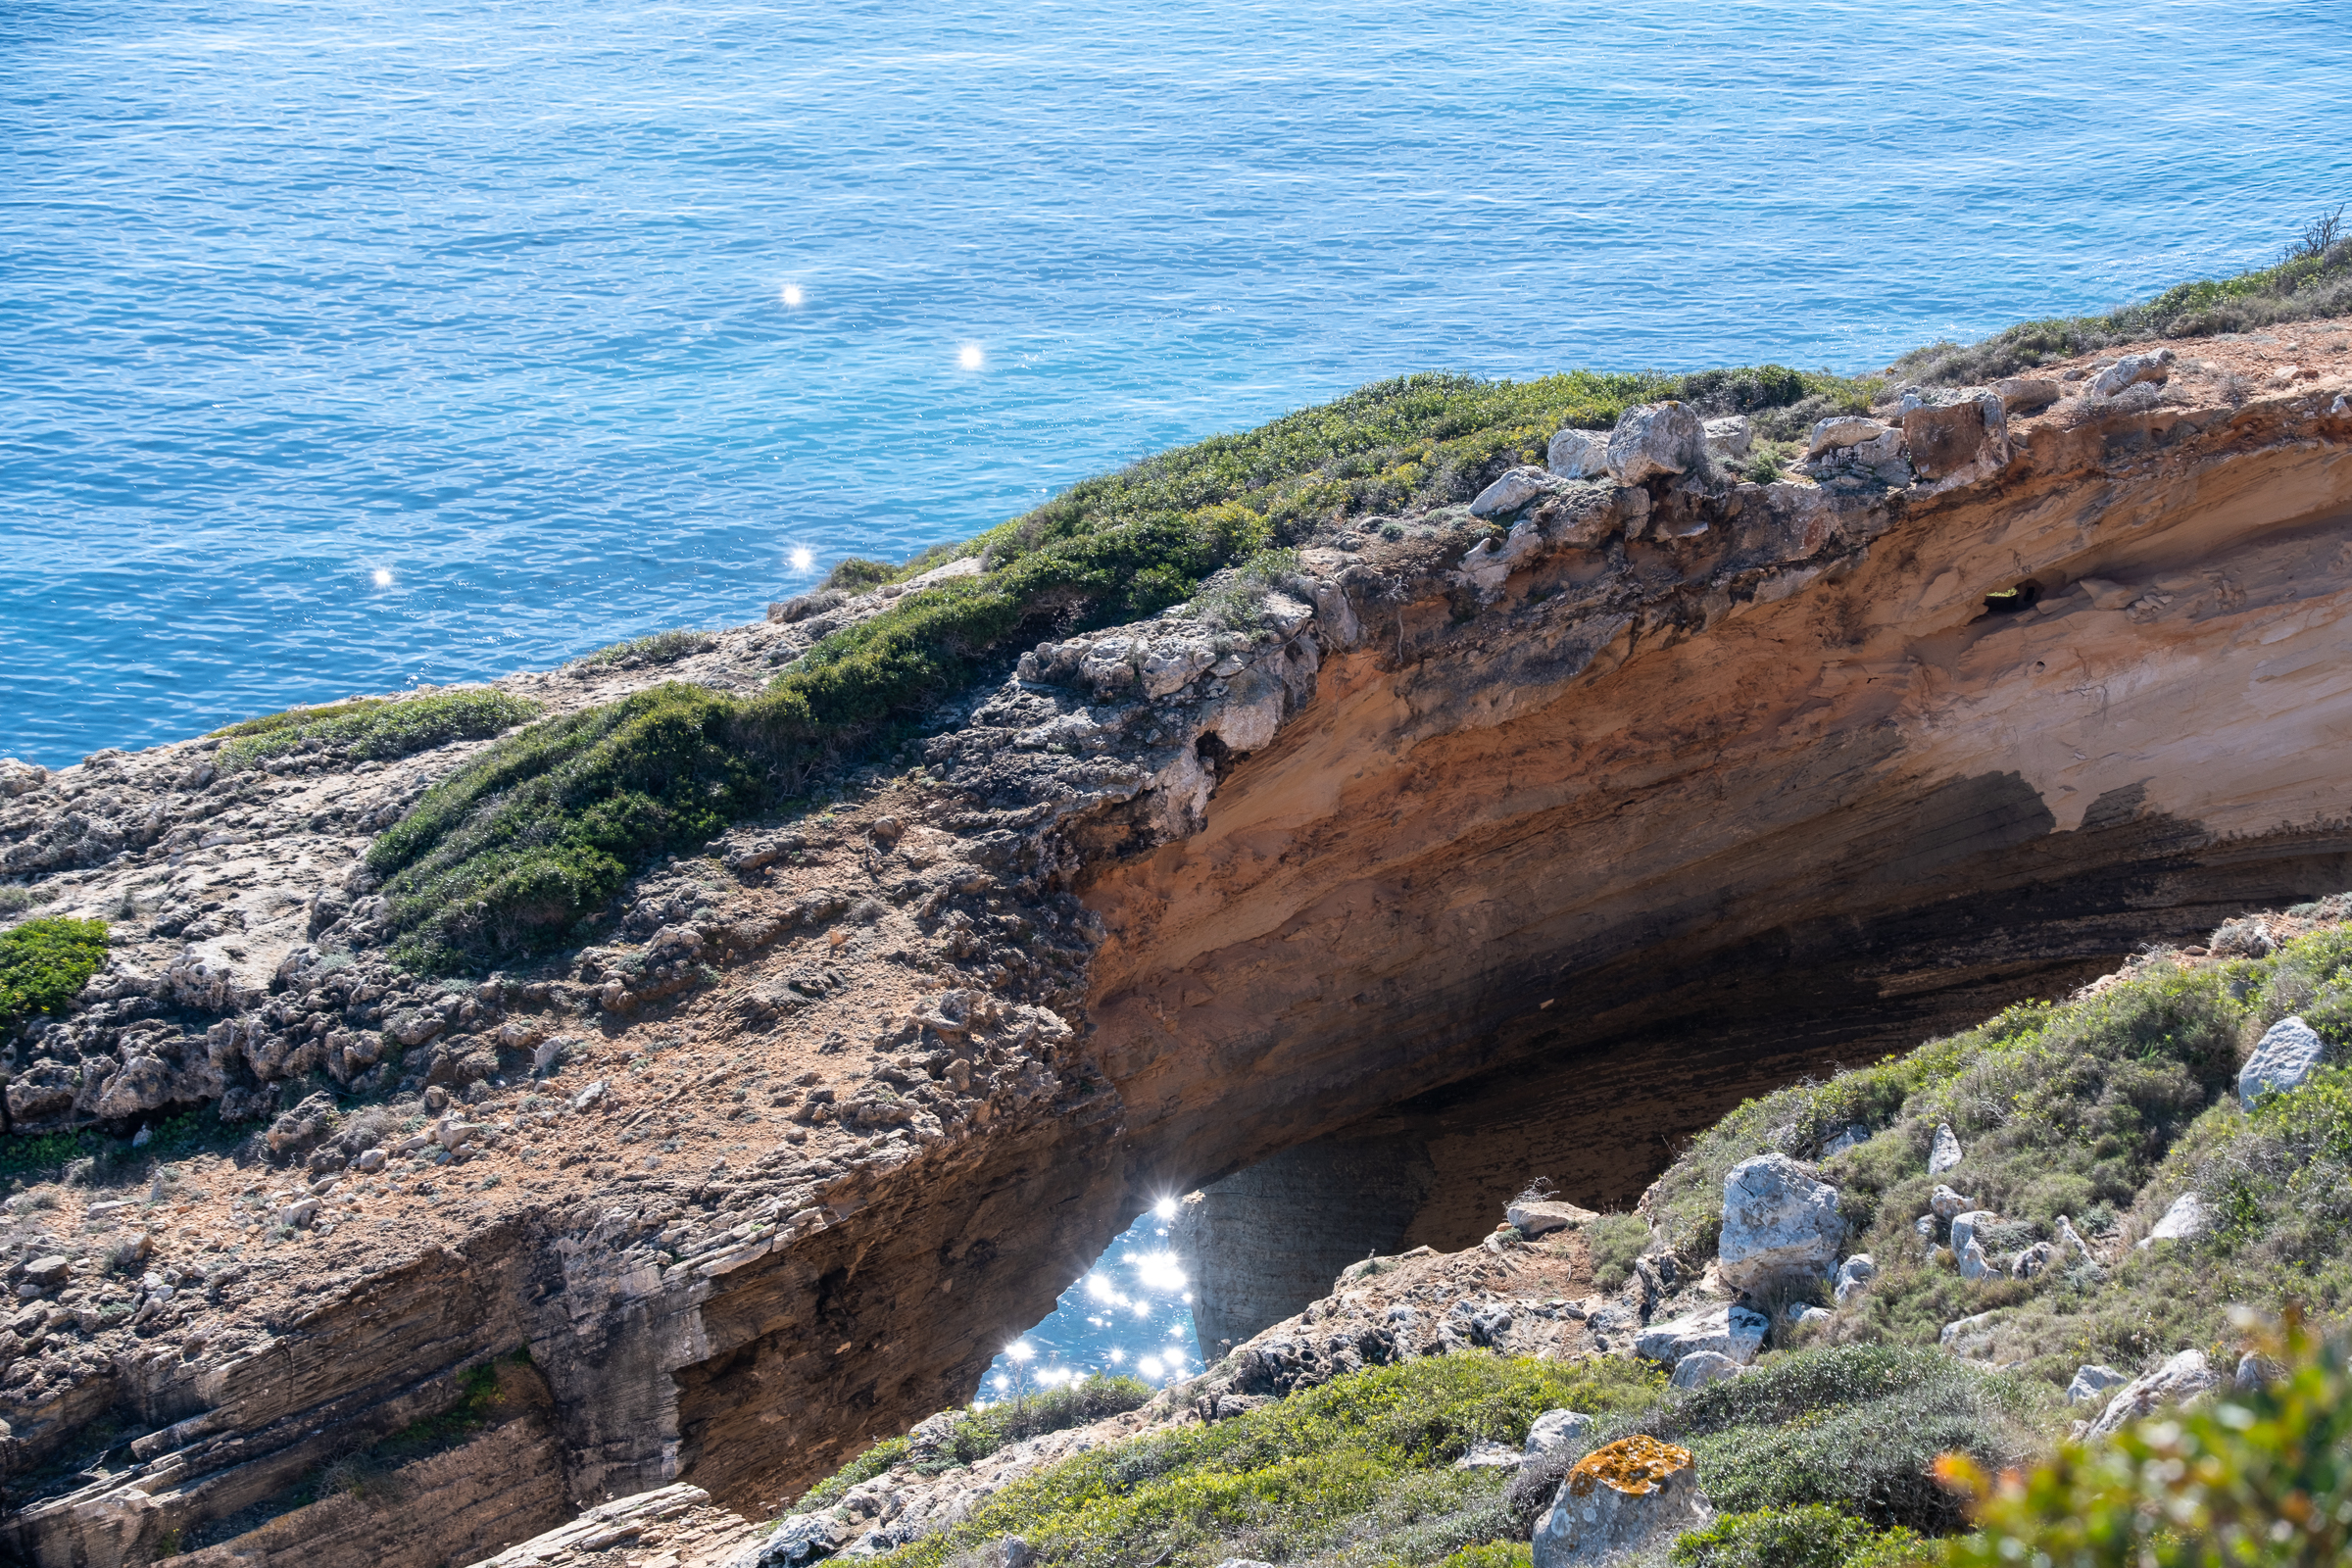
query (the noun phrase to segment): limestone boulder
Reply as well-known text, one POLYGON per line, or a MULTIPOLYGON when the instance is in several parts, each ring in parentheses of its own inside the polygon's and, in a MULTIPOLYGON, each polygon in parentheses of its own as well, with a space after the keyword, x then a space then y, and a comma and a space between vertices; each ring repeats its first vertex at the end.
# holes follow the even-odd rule
POLYGON ((2061 384, 2054 379, 2039 377, 2011 377, 1994 381, 1988 389, 1999 398, 2007 412, 2031 414, 2046 408, 2058 401, 2062 395, 2061 384))
POLYGON ((1834 1298, 1840 1306, 1863 1291, 1876 1273, 1875 1260, 1868 1253, 1856 1253, 1844 1260, 1839 1266, 1834 1285, 1834 1298))
POLYGON ((1594 1418, 1588 1414, 1563 1408, 1553 1408, 1542 1412, 1531 1425, 1524 1448, 1524 1456, 1532 1458, 1559 1451, 1582 1442, 1594 1426, 1594 1418))
POLYGON ((2152 354, 2124 356, 2110 366, 2099 370, 2090 377, 2085 389, 2092 396, 2113 397, 2142 382, 2161 384, 2169 378, 2169 368, 2176 357, 2173 350, 2166 349, 2152 354))
POLYGON ((1705 458, 1705 429, 1697 413, 1677 400, 1637 406, 1624 412, 1610 436, 1607 449, 1607 471, 1622 484, 1639 484, 1655 477, 1677 475, 1700 466, 1705 458))
POLYGON ((1594 1213, 1558 1200, 1523 1198, 1512 1202, 1506 1209, 1506 1220, 1529 1241, 1548 1234, 1576 1227, 1594 1217, 1594 1213))
POLYGON ((1564 427, 1549 440, 1546 455, 1546 466, 1554 476, 1574 479, 1593 479, 1606 475, 1609 433, 1564 427))
POLYGON ((1933 1142, 1928 1168, 1929 1175, 1939 1175, 1963 1162, 1964 1152, 1955 1132, 1948 1123, 1938 1125, 1933 1142))
POLYGON ((1934 481, 1974 469, 1984 464, 2005 461, 2008 455, 2006 411, 1999 396, 1986 392, 1948 402, 1918 405, 1902 415, 1902 428, 1910 462, 1919 477, 1934 481))
POLYGON ((2101 1416, 2090 1426, 2089 1437, 2109 1436, 2131 1421, 2144 1417, 2162 1406, 2176 1404, 2211 1390, 2223 1381, 2201 1351, 2191 1348, 2174 1355, 2155 1371, 2134 1380, 2112 1397, 2101 1416))
POLYGON ((1753 1157, 1735 1166, 1726 1177, 1723 1225, 1718 1250, 1719 1272, 1726 1284, 1752 1291, 1775 1279, 1792 1276, 1828 1276, 1841 1251, 1845 1230, 1837 1188, 1814 1179, 1799 1162, 1778 1153, 1753 1157))
POLYGON ((1749 420, 1743 416, 1734 415, 1703 420, 1704 444, 1707 455, 1721 461, 1731 461, 1747 456, 1752 448, 1752 432, 1749 420))
POLYGON ((2300 1088, 2323 1063, 2327 1043, 2298 1016, 2289 1015, 2267 1029, 2238 1076, 2237 1089, 2242 1105, 2249 1109, 2265 1094, 2286 1093, 2300 1088))
POLYGON ((1518 512, 1549 492, 1550 487, 1545 470, 1530 466, 1512 468, 1479 493, 1470 504, 1471 514, 1482 517, 1500 517, 1518 512))
POLYGON ((1534 1568, 1559 1568, 1611 1561, 1706 1524, 1713 1514, 1697 1482, 1694 1459, 1688 1450, 1645 1436, 1634 1436, 1600 1447, 1571 1468, 1534 1534, 1534 1568))
POLYGON ((1935 1218, 1948 1221, 1965 1212, 1975 1209, 1977 1205, 1972 1198, 1959 1193, 1948 1185, 1938 1184, 1932 1193, 1930 1206, 1935 1218))
POLYGON ((1762 1348, 1771 1323, 1765 1314, 1737 1303, 1725 1303, 1650 1326, 1636 1337, 1636 1354, 1673 1368, 1690 1355, 1704 1352, 1723 1353, 1741 1366, 1752 1362, 1762 1348))
POLYGON ((2209 1209, 2198 1192, 2190 1191, 2182 1194, 2170 1205, 2141 1244, 2143 1248, 2156 1241, 2179 1241, 2190 1239, 2204 1232, 2210 1225, 2209 1209))

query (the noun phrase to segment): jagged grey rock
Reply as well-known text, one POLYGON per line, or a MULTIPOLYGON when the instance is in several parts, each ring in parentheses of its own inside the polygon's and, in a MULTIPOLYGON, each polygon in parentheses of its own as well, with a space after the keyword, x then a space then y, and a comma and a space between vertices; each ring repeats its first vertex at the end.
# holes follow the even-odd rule
POLYGON ((2327 1043, 2297 1015, 2288 1015, 2267 1029, 2238 1076, 2237 1089, 2242 1107, 2250 1109, 2264 1094, 2290 1092, 2301 1087, 2323 1063, 2327 1043))
POLYGON ((2065 1392, 2070 1402, 2083 1402, 2107 1397, 2108 1391, 2131 1382, 2128 1375, 2106 1365, 2086 1363, 2081 1366, 2065 1392))
POLYGON ((1705 456, 1705 429, 1697 414, 1685 404, 1671 401, 1637 406, 1625 411, 1608 440, 1607 469, 1621 484, 1636 485, 1654 477, 1681 474, 1700 466, 1705 456))
POLYGON ((1856 1253, 1844 1260, 1838 1268, 1834 1287, 1834 1298, 1840 1305, 1863 1291, 1876 1272, 1875 1261, 1869 1253, 1856 1253))
POLYGON ((1994 1212, 1979 1209, 1972 1209, 1953 1216, 1950 1228, 1950 1244, 1956 1255, 1974 1241, 1976 1230, 1999 1218, 1994 1212))
POLYGON ((1719 1352, 1743 1365, 1753 1361, 1767 1338, 1771 1322, 1765 1314, 1736 1303, 1723 1303, 1675 1319, 1652 1325, 1636 1337, 1635 1351, 1642 1358, 1676 1367, 1687 1356, 1703 1351, 1719 1352))
POLYGON ((2008 1268, 2012 1277, 2023 1280, 2035 1278, 2049 1267, 2058 1250, 2051 1242, 2042 1241, 2034 1243, 2020 1251, 2008 1268))
POLYGON ((1859 1124, 1852 1124, 1836 1134, 1823 1145, 1819 1158, 1826 1160, 1866 1143, 1873 1135, 1871 1130, 1859 1124))
POLYGON ((2180 1402, 2212 1389, 2222 1381, 2200 1350, 2184 1349, 2167 1360, 2159 1369, 2134 1381, 2114 1396, 2087 1434, 2093 1438, 2110 1435, 2131 1421, 2148 1415, 2161 1406, 2180 1402))
POLYGON ((1745 457, 1752 450, 1752 432, 1749 420, 1743 416, 1734 415, 1703 420, 1704 447, 1709 456, 1725 460, 1745 457))
POLYGON ((1747 1291, 1784 1275, 1827 1275, 1841 1250, 1845 1228, 1836 1188, 1813 1179, 1797 1161, 1777 1153, 1753 1157, 1735 1166, 1726 1176, 1723 1225, 1718 1250, 1719 1272, 1726 1283, 1747 1291))
POLYGON ((1964 1153, 1955 1132, 1948 1123, 1938 1124, 1935 1135, 1928 1165, 1928 1175, 1938 1175, 1957 1166, 1964 1159, 1964 1153))
POLYGON ((1511 469, 1484 489, 1470 504, 1471 514, 1483 517, 1502 516, 1519 511, 1548 492, 1550 487, 1544 469, 1524 466, 1511 469))
POLYGON ((1614 1561, 1662 1538, 1703 1526, 1713 1516, 1691 1463, 1687 1462, 1642 1492, 1622 1489, 1609 1481, 1572 1470, 1538 1527, 1533 1542, 1534 1568, 1558 1568, 1614 1561))
POLYGON ((1565 478, 1598 478, 1607 473, 1608 432, 1563 428, 1551 438, 1546 450, 1546 466, 1553 475, 1565 478))
POLYGON ((1592 1212, 1558 1200, 1521 1198, 1506 1207, 1506 1221, 1530 1241, 1572 1226, 1593 1217, 1592 1212))

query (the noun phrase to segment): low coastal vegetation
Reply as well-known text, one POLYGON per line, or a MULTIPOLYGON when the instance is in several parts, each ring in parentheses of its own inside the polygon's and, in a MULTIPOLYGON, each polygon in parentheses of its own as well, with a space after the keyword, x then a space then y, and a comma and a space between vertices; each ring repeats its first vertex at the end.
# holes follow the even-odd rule
POLYGON ((1081 484, 1000 528, 895 568, 845 563, 827 586, 835 592, 908 578, 956 557, 978 556, 989 569, 908 590, 878 614, 823 638, 756 698, 742 699, 676 682, 530 727, 444 779, 370 850, 369 865, 385 877, 400 961, 424 971, 463 971, 562 945, 652 856, 703 840, 729 822, 804 798, 824 768, 917 732, 934 706, 1041 639, 1151 614, 1210 588, 1240 602, 1283 570, 1279 553, 1335 520, 1465 501, 1508 466, 1541 460, 1549 435, 1566 423, 1604 428, 1633 404, 1678 395, 1710 410, 1779 416, 1795 427, 1823 413, 1865 405, 1872 384, 1772 367, 1685 377, 1571 373, 1521 383, 1426 374, 1381 383, 1247 432, 1211 438, 1081 484))
MULTIPOLYGON (((2352 1306, 2352 928, 2329 924, 2258 956, 2192 963, 2158 955, 2081 1001, 2014 1006, 1980 1027, 1825 1082, 1799 1085, 1743 1105, 1702 1136, 1654 1187, 1646 1207, 1659 1247, 1694 1263, 1714 1254, 1725 1174, 1743 1158, 1774 1152, 1810 1159, 1842 1137, 1861 1140, 1820 1161, 1821 1178, 1838 1188, 1854 1250, 1874 1257, 1878 1275, 1819 1332, 1835 1339, 1935 1345, 1947 1324, 1984 1314, 2002 1360, 2057 1386, 2084 1362, 2135 1366, 2186 1346, 2220 1358, 2238 1338, 2229 1319, 2235 1303, 2295 1300, 2331 1317, 2352 1306), (2288 1014, 2299 1015, 2326 1042, 2329 1060, 2303 1089, 2241 1108, 2233 1090, 2242 1052, 2288 1014), (2009 1256, 2049 1242, 2048 1265, 2027 1277, 1963 1278, 1949 1248, 1930 1245, 1916 1229, 1939 1184, 1963 1193, 1970 1208, 1999 1217, 1977 1232, 1987 1253, 2009 1256), (2193 1234, 2139 1248, 2166 1210, 2194 1191, 2211 1220, 2193 1234), (1926 1167, 1937 1128, 1949 1126, 1966 1157, 1934 1177, 1926 1167), (2071 1227, 2104 1261, 2064 1245, 2071 1227)), ((2337 900, 2302 911, 2340 917, 2337 900)))
POLYGON ((104 963, 108 949, 108 925, 100 919, 38 918, 26 920, 0 934, 0 1040, 29 1017, 62 1009, 104 963))
POLYGON ((2147 301, 2101 316, 2054 318, 2022 323, 1971 346, 1939 341, 1901 357, 1889 371, 1896 379, 1945 385, 1979 384, 2061 360, 2133 342, 2203 337, 2352 313, 2352 238, 2340 208, 2313 220, 2274 265, 2219 279, 2202 279, 2178 285, 2147 301))
POLYGON ((714 648, 718 640, 709 633, 683 629, 670 629, 600 648, 574 661, 574 667, 586 672, 607 669, 626 670, 666 665, 714 648))
POLYGON ((464 689, 396 699, 363 699, 319 708, 296 709, 246 721, 213 732, 220 742, 215 760, 223 773, 251 768, 276 758, 308 752, 357 760, 390 760, 461 740, 481 739, 538 716, 539 706, 519 697, 489 689, 464 689))

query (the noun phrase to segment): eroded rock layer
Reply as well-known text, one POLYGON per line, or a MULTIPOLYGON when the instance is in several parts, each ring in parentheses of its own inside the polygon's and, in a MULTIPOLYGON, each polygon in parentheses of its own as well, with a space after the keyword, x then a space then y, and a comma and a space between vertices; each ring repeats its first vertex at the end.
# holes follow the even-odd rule
MULTIPOLYGON (((47 1568, 146 1561, 177 1545, 267 1558, 338 1463, 392 1465, 365 1521, 317 1513, 315 1562, 440 1563, 544 1531, 554 1512, 686 1481, 744 1513, 766 1514, 858 1446, 969 1395, 983 1367, 1142 1206, 1292 1152, 1308 1173, 1367 1145, 1396 1152, 1396 1245, 1464 1246, 1532 1174, 1588 1205, 1629 1200, 1683 1136, 1748 1093, 2073 983, 2142 941, 2208 929, 2226 913, 2352 885, 2345 570, 2352 565, 2352 422, 2338 322, 2318 325, 2288 379, 2249 393, 2243 345, 2028 413, 1980 396, 1825 433, 1803 482, 1730 485, 1664 470, 1630 486, 1525 470, 1501 501, 1335 528, 1245 626, 1177 615, 1040 648, 930 740, 926 765, 811 819, 747 824, 633 884, 606 939, 540 971, 441 988, 396 971, 357 848, 471 745, 367 771, 317 757, 270 775, 215 776, 199 744, 7 779, 6 862, 62 912, 121 920, 111 968, 14 1063, 9 1114, 24 1131, 135 1125, 193 1108, 261 1128, 245 1145, 179 1157, 122 1192, 48 1187, 10 1204, 9 1540, 47 1568), (545 1393, 463 1421, 482 1373, 525 1351, 545 1393), (451 1451, 505 1479, 496 1496, 450 1491, 451 1451), (402 1445, 446 1429, 466 1445, 404 1462, 402 1445), (434 1509, 463 1517, 465 1545, 434 1537, 434 1509)), ((674 672, 742 685, 819 630, 881 608, 879 594, 726 638, 674 672)), ((629 685, 616 674, 570 694, 555 676, 512 682, 559 710, 629 685)))

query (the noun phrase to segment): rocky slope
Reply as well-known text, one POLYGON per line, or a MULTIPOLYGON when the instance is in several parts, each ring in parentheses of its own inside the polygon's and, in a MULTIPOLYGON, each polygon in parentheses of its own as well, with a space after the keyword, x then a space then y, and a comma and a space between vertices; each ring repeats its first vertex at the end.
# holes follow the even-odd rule
MULTIPOLYGON (((227 1558, 307 1535, 327 1557, 435 1564, 527 1536, 583 1506, 686 1481, 745 1515, 765 1515, 864 1443, 967 1396, 985 1361, 1140 1207, 1288 1152, 1304 1179, 1376 1144, 1427 1170, 1388 1214, 1399 1248, 1467 1243, 1531 1170, 1589 1205, 1629 1201, 1682 1138, 1746 1095, 2085 978, 2142 941, 2205 932, 2229 912, 2352 885, 2336 736, 2352 713, 2339 658, 2352 529, 2352 336, 2328 321, 1961 397, 1928 394, 1818 431, 1803 466, 1770 486, 1720 477, 1669 414, 1629 431, 1599 479, 1580 439, 1462 508, 1337 525, 1249 613, 1192 613, 1049 644, 939 715, 920 770, 852 780, 829 808, 740 828, 633 881, 596 940, 558 962, 455 986, 403 975, 383 957, 383 909, 356 856, 368 837, 483 742, 357 767, 325 752, 222 775, 202 742, 5 775, 0 862, 50 914, 115 920, 115 956, 73 1011, 18 1043, 6 1098, 15 1134, 163 1132, 9 1200, 15 1345, 0 1383, 14 1548, 39 1563, 110 1565, 190 1546, 227 1558), (468 1377, 525 1348, 542 1392, 460 1421, 468 1377), (380 1469, 368 1532, 330 1529, 332 1470, 380 1469), (420 1466, 496 1479, 460 1498, 420 1466)), ((526 675, 501 685, 561 712, 667 676, 746 689, 822 631, 883 608, 888 591, 735 632, 669 667, 526 675)))

